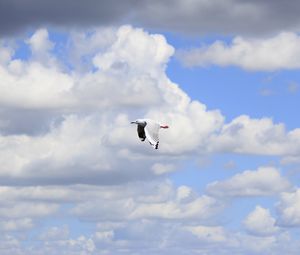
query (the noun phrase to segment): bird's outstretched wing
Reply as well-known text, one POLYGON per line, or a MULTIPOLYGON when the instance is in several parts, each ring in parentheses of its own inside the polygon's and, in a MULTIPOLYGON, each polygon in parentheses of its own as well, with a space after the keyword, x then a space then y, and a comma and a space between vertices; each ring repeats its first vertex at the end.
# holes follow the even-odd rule
POLYGON ((138 136, 142 142, 143 141, 147 138, 146 137, 144 127, 146 125, 142 125, 138 124, 137 126, 137 130, 138 136))
POLYGON ((151 145, 156 149, 158 149, 159 139, 159 133, 160 125, 157 123, 151 120, 147 120, 146 123, 146 125, 144 129, 146 137, 151 145))

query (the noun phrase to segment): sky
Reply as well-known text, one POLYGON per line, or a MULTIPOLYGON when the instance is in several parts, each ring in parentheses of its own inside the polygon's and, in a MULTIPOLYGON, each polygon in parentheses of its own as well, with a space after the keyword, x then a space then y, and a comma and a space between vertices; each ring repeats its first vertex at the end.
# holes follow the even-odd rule
POLYGON ((122 0, 52 1, 36 0, 10 1, 0 0, 0 254, 33 255, 166 255, 225 255, 298 254, 300 247, 300 121, 297 114, 300 104, 300 3, 296 1, 238 0, 122 0), (147 142, 141 143, 137 136, 136 129, 130 122, 139 118, 152 118, 170 127, 160 131, 160 147, 155 151, 147 142))

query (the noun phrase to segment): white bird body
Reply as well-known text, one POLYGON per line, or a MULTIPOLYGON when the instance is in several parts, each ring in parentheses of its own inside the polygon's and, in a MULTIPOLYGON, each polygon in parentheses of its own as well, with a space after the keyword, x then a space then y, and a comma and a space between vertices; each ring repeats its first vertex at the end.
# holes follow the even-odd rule
POLYGON ((156 149, 158 149, 159 139, 159 132, 160 128, 168 128, 168 126, 166 125, 161 125, 157 122, 153 120, 149 119, 137 119, 137 120, 130 122, 133 124, 137 124, 137 129, 138 135, 141 141, 144 141, 147 137, 147 139, 152 146, 156 149))

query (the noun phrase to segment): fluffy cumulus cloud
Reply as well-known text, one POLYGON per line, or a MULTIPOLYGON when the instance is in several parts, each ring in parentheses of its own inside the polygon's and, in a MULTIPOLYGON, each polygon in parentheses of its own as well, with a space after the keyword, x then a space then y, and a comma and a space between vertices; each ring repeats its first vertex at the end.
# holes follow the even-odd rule
POLYGON ((276 221, 271 215, 269 210, 261 207, 262 206, 256 206, 256 207, 247 217, 244 222, 245 227, 250 234, 261 236, 268 236, 272 235, 277 232, 279 228, 276 225, 276 221))
MULTIPOLYGON (((208 111, 204 105, 197 101, 193 101, 175 84, 170 81, 165 73, 166 63, 174 51, 161 35, 149 34, 140 29, 124 26, 117 30, 113 29, 116 33, 110 46, 105 45, 94 54, 84 51, 77 58, 94 65, 94 71, 84 72, 76 70, 69 72, 56 54, 52 52, 54 45, 49 39, 49 33, 44 29, 40 29, 27 40, 28 46, 33 54, 28 61, 14 58, 12 54, 0 68, 2 78, 0 84, 1 95, 0 102, 3 108, 1 112, 1 145, 2 155, 1 182, 8 184, 13 180, 31 184, 33 180, 44 183, 86 182, 101 183, 121 182, 134 178, 138 179, 173 171, 174 158, 160 157, 160 162, 154 161, 154 152, 149 152, 149 147, 137 143, 136 127, 129 125, 130 120, 143 116, 157 119, 171 126, 168 132, 162 132, 161 155, 178 154, 203 149, 209 137, 221 127, 224 118, 219 111, 208 111), (123 168, 125 162, 128 170, 124 175, 123 168)), ((98 40, 95 34, 91 40, 98 40)))
POLYGON ((221 41, 217 41, 210 45, 186 51, 181 51, 178 56, 186 66, 206 66, 210 65, 229 66, 237 66, 247 70, 253 70, 272 71, 280 69, 297 69, 300 67, 299 56, 300 56, 299 37, 296 33, 290 33, 284 32, 270 38, 256 39, 249 39, 241 37, 236 37, 228 44, 221 41))
POLYGON ((287 179, 281 176, 279 170, 275 168, 271 167, 261 167, 255 171, 248 170, 241 173, 237 174, 230 178, 226 180, 213 182, 207 185, 207 192, 214 196, 236 197, 249 196, 265 196, 277 194, 284 191, 291 189, 291 186, 287 179))
POLYGON ((290 131, 286 131, 285 125, 281 123, 277 124, 273 122, 271 118, 253 119, 245 115, 241 115, 232 120, 230 123, 223 125, 221 130, 217 135, 212 137, 211 144, 210 146, 212 151, 225 151, 230 152, 252 154, 267 155, 271 155, 294 156, 299 154, 300 149, 299 144, 300 132, 299 128, 290 131))
POLYGON ((295 227, 300 225, 300 219, 299 215, 300 209, 300 191, 298 188, 296 191, 292 192, 285 192, 281 194, 280 202, 278 203, 277 207, 279 215, 279 224, 290 227, 295 227))

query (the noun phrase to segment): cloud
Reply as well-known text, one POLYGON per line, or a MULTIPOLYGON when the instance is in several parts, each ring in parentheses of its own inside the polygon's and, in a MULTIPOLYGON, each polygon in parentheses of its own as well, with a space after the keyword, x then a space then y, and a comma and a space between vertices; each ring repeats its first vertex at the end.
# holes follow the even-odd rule
POLYGON ((222 197, 233 197, 256 196, 268 196, 280 193, 288 190, 292 187, 285 178, 281 176, 279 171, 275 168, 271 167, 261 167, 256 170, 252 171, 248 170, 241 173, 237 174, 230 178, 226 180, 220 181, 216 181, 208 184, 206 189, 208 193, 213 196, 222 197))
POLYGON ((221 1, 223 0, 201 1, 191 0, 187 2, 183 0, 172 1, 163 1, 165 2, 157 1, 146 2, 146 8, 141 10, 139 17, 144 24, 156 27, 184 33, 221 34, 246 34, 257 35, 274 33, 286 30, 299 30, 299 21, 297 15, 297 10, 299 10, 299 3, 294 3, 290 5, 285 5, 278 1, 268 2, 270 1, 247 1, 233 0, 221 1), (288 13, 291 15, 284 15, 288 13))
MULTIPOLYGON (((63 251, 64 254, 92 254, 95 250, 95 246, 94 242, 91 237, 88 237, 84 235, 79 235, 78 237, 72 238, 70 235, 70 231, 68 226, 64 225, 59 227, 54 226, 47 229, 39 236, 38 241, 42 243, 42 249, 49 254, 56 254, 59 252, 63 251)), ((31 252, 35 253, 38 251, 34 249, 31 252)), ((27 249, 27 252, 30 252, 30 250, 31 249, 27 249)))
POLYGON ((157 175, 162 175, 160 174, 168 173, 174 171, 174 165, 170 164, 163 164, 155 163, 152 167, 152 171, 157 175))
POLYGON ((150 218, 176 219, 202 218, 206 218, 212 214, 214 210, 216 210, 218 206, 215 200, 207 196, 203 196, 190 202, 181 204, 174 203, 173 201, 165 203, 143 204, 136 207, 131 213, 130 218, 141 218, 145 217, 150 218))
POLYGON ((190 243, 190 247, 192 244, 194 254, 200 254, 208 251, 212 253, 216 251, 221 254, 271 254, 280 254, 288 249, 290 254, 297 254, 297 245, 293 245, 291 242, 291 237, 285 232, 281 234, 267 235, 269 236, 256 235, 235 231, 230 231, 219 225, 211 226, 199 225, 194 226, 186 226, 185 229, 187 231, 186 236, 188 237, 188 232, 192 233, 197 239, 197 244, 193 243, 190 243))
POLYGON ((0 228, 3 232, 12 231, 16 231, 32 229, 34 226, 31 218, 23 218, 21 219, 8 220, 6 219, 0 222, 0 228))
POLYGON ((134 70, 134 74, 144 73, 146 69, 150 76, 156 77, 158 72, 164 71, 166 63, 173 54, 174 50, 172 46, 168 45, 164 36, 157 34, 149 34, 141 29, 132 30, 131 26, 125 26, 117 31, 117 39, 107 52, 98 54, 93 59, 95 66, 105 71, 109 69, 128 68, 132 71, 134 70))
POLYGON ((194 227, 187 227, 186 229, 198 237, 201 241, 208 242, 226 242, 227 240, 225 231, 222 227, 218 226, 209 227, 207 226, 196 226, 194 227))
POLYGON ((269 210, 264 208, 260 206, 256 206, 256 208, 248 215, 244 221, 244 225, 247 231, 251 234, 259 236, 270 236, 277 232, 279 229, 276 225, 276 221, 271 215, 269 210))
MULTIPOLYGON (((152 250, 156 254, 164 254, 168 251, 180 255, 219 251, 225 254, 233 254, 237 251, 244 254, 259 254, 263 253, 282 254, 283 249, 290 254, 297 254, 298 250, 297 242, 286 234, 279 231, 263 232, 263 226, 269 230, 273 230, 273 218, 269 214, 267 209, 258 207, 247 217, 255 233, 247 234, 243 232, 231 231, 221 225, 216 224, 214 219, 215 215, 221 213, 224 205, 222 199, 219 201, 208 196, 199 195, 189 186, 176 187, 171 182, 158 180, 153 182, 139 182, 127 184, 108 186, 82 185, 19 187, 1 187, 1 198, 5 201, 16 204, 21 202, 34 205, 42 203, 55 204, 59 203, 59 210, 49 215, 31 215, 30 220, 23 218, 6 218, 6 223, 0 220, 1 234, 0 246, 5 254, 13 251, 17 254, 59 254, 63 251, 69 254, 103 254, 131 254, 135 252, 142 255, 152 250), (61 220, 68 216, 70 223, 60 224, 49 219, 51 215, 59 216, 61 220), (36 227, 30 237, 26 234, 32 224, 36 227), (85 233, 86 225, 80 224, 88 224, 96 227, 85 233), (75 227, 80 230, 79 234, 71 229, 75 227), (158 210, 150 210, 153 206, 158 210), (134 215, 134 211, 140 213, 134 215), (41 222, 47 222, 46 226, 41 222)), ((22 212, 25 216, 28 208, 23 207, 22 212)), ((4 202, 0 201, 2 208, 4 202)))
POLYGON ((65 73, 61 72, 54 67, 50 68, 45 66, 38 62, 32 61, 34 62, 27 63, 21 60, 11 60, 7 66, 0 66, 0 72, 3 78, 0 84, 1 93, 0 104, 5 107, 29 109, 38 109, 45 108, 51 109, 61 107, 66 107, 72 103, 72 102, 67 93, 70 89, 72 85, 72 79, 65 73), (11 93, 14 89, 15 93, 11 93))
MULTIPOLYGON (((67 204, 71 205, 69 212, 77 217, 86 221, 99 222, 115 222, 132 221, 145 219, 190 220, 196 219, 201 220, 209 219, 222 210, 225 205, 216 199, 206 195, 198 195, 191 187, 185 186, 176 187, 169 181, 160 181, 159 180, 146 182, 142 181, 125 184, 101 186, 89 185, 49 186, 7 187, 1 186, 0 193, 2 197, 1 203, 0 218, 14 220, 30 222, 34 220, 55 214, 62 206, 67 204)), ((114 226, 113 224, 108 228, 110 229, 114 226)))
POLYGON ((31 47, 33 54, 38 53, 44 54, 45 53, 52 49, 54 45, 49 39, 48 31, 45 29, 39 29, 32 35, 30 39, 27 40, 27 42, 31 47))
POLYGON ((11 58, 11 57, 13 54, 14 53, 12 48, 2 45, 3 44, 0 40, 0 64, 4 64, 8 62, 11 58))
POLYGON ((278 221, 280 225, 288 227, 296 227, 300 225, 300 219, 299 215, 300 209, 300 191, 298 188, 296 191, 292 192, 285 192, 281 194, 279 204, 278 202, 277 208, 279 216, 279 220, 278 221))
POLYGON ((298 2, 293 2, 287 5, 279 1, 250 1, 230 0, 224 1, 220 0, 204 1, 199 1, 191 0, 187 2, 183 0, 152 1, 144 0, 140 1, 130 0, 121 1, 91 0, 75 4, 71 1, 67 0, 59 1, 43 2, 35 0, 25 0, 20 3, 15 1, 1 1, 0 20, 0 34, 10 34, 25 29, 29 27, 34 28, 47 25, 63 27, 80 27, 84 28, 92 26, 111 25, 119 25, 125 22, 150 28, 163 29, 180 32, 196 34, 214 33, 231 34, 257 34, 274 33, 286 30, 299 30, 299 6, 298 2))
MULTIPOLYGON (((238 117, 228 124, 224 124, 224 116, 217 110, 209 110, 200 102, 191 100, 183 91, 166 76, 166 66, 174 51, 162 35, 150 34, 140 29, 135 29, 129 26, 123 26, 118 29, 98 29, 85 36, 81 35, 80 46, 86 39, 89 44, 94 45, 99 41, 102 33, 106 35, 102 42, 88 51, 78 46, 78 55, 74 62, 74 69, 69 70, 57 52, 51 50, 55 45, 49 38, 48 30, 38 29, 28 40, 32 53, 28 60, 19 59, 10 54, 0 66, 1 79, 0 84, 1 126, 2 155, 7 155, 0 159, 3 167, 0 172, 2 184, 45 184, 84 183, 113 184, 135 180, 147 179, 176 170, 175 166, 180 158, 197 153, 208 153, 223 151, 269 155, 293 155, 299 152, 299 130, 295 129, 287 133, 283 124, 275 124, 269 119, 252 119, 246 115, 238 117), (153 151, 149 153, 145 144, 137 143, 136 130, 127 123, 141 116, 153 118, 169 124, 170 128, 161 134, 160 156, 158 161, 153 151), (83 58, 93 66, 93 71, 83 72, 81 68, 83 58), (140 41, 139 48, 135 43, 140 41), (127 171, 123 172, 126 164, 127 171)), ((70 36, 72 48, 76 43, 77 34, 70 36)), ((66 51, 70 50, 62 47, 66 51)))
POLYGON ((283 123, 276 124, 269 118, 253 119, 246 115, 242 115, 237 117, 227 124, 224 124, 220 132, 212 137, 210 146, 210 150, 215 151, 223 151, 239 153, 263 155, 275 155, 290 156, 297 155, 300 149, 298 142, 300 137, 299 129, 295 129, 287 132, 283 123))
POLYGON ((237 66, 249 71, 273 71, 281 69, 298 69, 300 66, 299 58, 300 52, 299 42, 300 42, 299 36, 295 33, 287 32, 283 32, 273 37, 260 39, 248 39, 241 37, 235 37, 229 45, 221 41, 217 41, 210 45, 190 50, 178 52, 178 56, 185 65, 190 66, 207 66, 211 65, 228 66, 237 66))
MULTIPOLYGON (((56 52, 51 50, 57 46, 50 40, 48 30, 38 29, 27 41, 32 52, 28 60, 19 59, 11 55, 0 67, 0 73, 2 78, 0 82, 1 128, 2 155, 1 162, 3 167, 0 172, 2 184, 47 184, 84 183, 113 184, 135 180, 147 179, 175 170, 176 158, 169 155, 187 155, 192 152, 204 150, 210 136, 220 128, 224 118, 218 110, 207 110, 206 106, 197 101, 193 101, 175 84, 170 81, 165 73, 166 65, 174 51, 162 35, 150 34, 140 29, 135 29, 129 26, 123 26, 118 29, 104 30, 97 30, 81 37, 80 46, 85 38, 91 46, 98 42, 102 32, 108 36, 101 45, 88 51, 79 51, 71 71, 65 65, 66 59, 56 52), (150 147, 138 142, 135 128, 129 124, 131 120, 142 116, 153 118, 170 125, 170 129, 161 133, 160 157, 158 161, 153 151, 149 153, 150 147), (84 57, 93 67, 93 71, 83 72, 80 66, 84 57), (126 164, 127 171, 123 172, 126 164), (164 170, 161 166, 167 166, 164 170)), ((61 47, 67 52, 67 47, 61 47)), ((70 45, 77 45, 75 41, 70 45)), ((75 40, 71 35, 70 40, 75 40)))
POLYGON ((300 163, 300 159, 298 155, 293 155, 291 156, 287 156, 282 158, 280 162, 283 165, 295 164, 299 164, 300 163))
POLYGON ((39 203, 25 203, 19 202, 18 204, 8 203, 7 204, 3 204, 1 209, 0 212, 0 217, 6 219, 10 218, 15 219, 13 218, 32 217, 44 217, 52 214, 57 211, 58 207, 59 206, 55 204, 39 203))
POLYGON ((132 5, 137 6, 136 1, 128 0, 120 2, 118 1, 100 1, 90 0, 84 3, 75 4, 68 0, 60 2, 55 1, 50 3, 33 0, 27 0, 21 3, 15 2, 9 2, 2 1, 1 4, 1 24, 0 31, 7 34, 20 30, 24 28, 49 25, 65 26, 78 27, 82 27, 94 25, 104 25, 118 23, 124 20, 124 18, 132 12, 131 9, 132 5), (11 15, 17 15, 19 19, 13 19, 11 15), (6 24, 4 25, 4 20, 6 24))
POLYGON ((0 247, 4 255, 9 254, 12 252, 13 252, 16 254, 22 254, 22 250, 20 247, 20 241, 16 238, 13 236, 7 234, 1 235, 0 247))
MULTIPOLYGON (((83 251, 87 254, 105 250, 109 253, 120 254, 126 249, 128 254, 142 250, 148 251, 155 248, 158 254, 163 254, 166 250, 173 249, 175 243, 186 235, 182 227, 188 222, 207 222, 223 209, 223 205, 214 199, 207 196, 199 195, 188 186, 176 187, 169 181, 139 182, 127 184, 107 186, 83 185, 48 186, 22 187, 1 187, 1 209, 6 208, 4 201, 9 201, 10 204, 25 204, 16 216, 14 208, 10 208, 11 216, 0 214, 1 235, 18 231, 24 235, 33 227, 35 232, 29 238, 37 242, 32 242, 24 236, 23 241, 33 244, 25 247, 21 242, 17 247, 27 253, 36 254, 48 251, 48 254, 57 254, 61 250, 66 251, 70 254, 83 251), (82 224, 94 224, 96 228, 92 233, 85 233, 84 228, 78 233, 71 232, 72 225, 58 225, 54 223, 46 226, 41 223, 58 215, 62 219, 69 218, 72 223, 75 218, 77 228, 81 229, 82 224), (58 210, 46 214, 40 213, 39 204, 59 205, 58 210), (37 211, 33 214, 30 207, 36 205, 37 211), (29 215, 30 218, 21 218, 29 215), (162 240, 166 240, 165 244, 162 240)), ((174 249, 181 251, 185 246, 174 249)), ((12 251, 12 246, 7 249, 12 251)), ((19 236, 17 240, 22 240, 19 236)), ((4 241, 4 237, 0 243, 4 241)))
POLYGON ((217 224, 215 217, 223 213, 227 201, 223 196, 237 196, 270 195, 289 190, 291 184, 274 168, 260 168, 255 171, 248 171, 224 181, 219 181, 208 186, 207 193, 198 194, 193 188, 186 185, 177 187, 166 179, 166 175, 178 170, 180 163, 184 160, 216 152, 253 153, 272 155, 297 155, 299 130, 286 131, 283 124, 275 124, 269 119, 252 119, 247 116, 241 116, 226 124, 220 110, 210 110, 200 102, 191 100, 188 95, 169 79, 166 73, 166 67, 174 51, 163 36, 126 26, 118 28, 98 29, 84 33, 67 34, 68 39, 57 46, 51 39, 51 32, 41 28, 24 40, 31 52, 26 59, 17 58, 14 42, 2 48, 4 53, 0 66, 0 153, 0 185, 0 247, 2 254, 59 254, 62 250, 67 254, 134 254, 163 254, 170 253, 180 255, 218 251, 229 254, 236 250, 248 252, 259 241, 258 252, 275 249, 273 245, 277 240, 277 236, 263 236, 260 241, 252 235, 227 232, 225 227, 217 224), (161 146, 157 152, 147 144, 139 142, 135 127, 129 124, 131 120, 143 116, 153 118, 170 125, 170 129, 160 132, 161 146), (66 218, 72 223, 61 225, 55 220, 58 215, 63 222, 66 218), (74 226, 82 231, 77 234, 73 231, 74 226), (86 50, 83 46, 85 42, 92 47, 86 50), (86 230, 87 224, 96 228, 86 230), (75 51, 77 55, 73 59, 70 55, 75 51), (82 68, 86 62, 89 69, 82 68))
MULTIPOLYGON (((116 191, 113 201, 111 197, 101 197, 101 195, 98 191, 98 198, 94 198, 97 200, 90 199, 86 202, 83 201, 72 209, 72 213, 85 220, 96 221, 116 221, 148 219, 175 220, 191 220, 195 219, 202 220, 210 218, 222 209, 224 205, 215 199, 205 195, 201 196, 193 194, 190 190, 188 193, 183 194, 183 189, 191 189, 188 187, 175 189, 169 182, 156 185, 148 185, 138 186, 134 189, 134 193, 139 194, 134 196, 124 196, 125 192, 121 197, 116 191)), ((129 186, 127 190, 132 194, 133 190, 129 186)))

